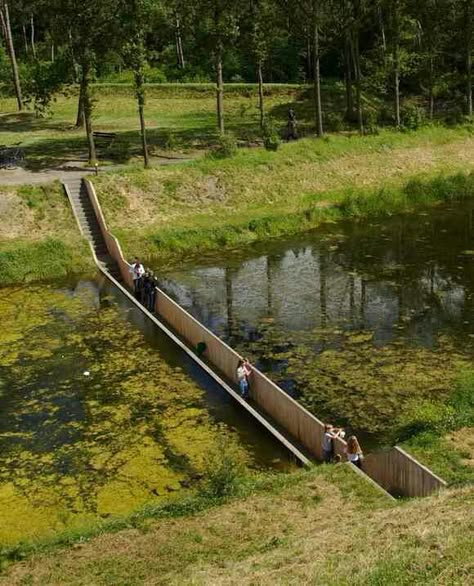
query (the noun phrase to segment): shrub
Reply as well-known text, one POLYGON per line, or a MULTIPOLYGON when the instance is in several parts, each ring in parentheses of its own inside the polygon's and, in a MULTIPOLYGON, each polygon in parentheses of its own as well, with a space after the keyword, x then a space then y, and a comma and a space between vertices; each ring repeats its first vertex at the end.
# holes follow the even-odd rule
POLYGON ((276 125, 274 120, 271 118, 267 118, 265 121, 262 133, 263 143, 266 150, 273 151, 277 151, 281 143, 281 138, 279 130, 276 125))
POLYGON ((204 477, 199 488, 199 493, 206 498, 219 499, 235 495, 239 490, 241 482, 245 475, 246 467, 242 454, 227 436, 223 435, 219 440, 215 449, 210 452, 205 460, 204 471, 204 477))
POLYGON ((336 112, 331 112, 327 114, 325 121, 327 129, 334 132, 339 132, 343 130, 345 126, 344 121, 344 117, 342 113, 336 112))
POLYGON ((364 113, 364 126, 366 134, 376 135, 380 132, 378 126, 379 116, 377 110, 373 109, 367 109, 364 113))
POLYGON ((422 126, 426 123, 426 114, 424 108, 421 107, 414 104, 405 104, 401 109, 401 119, 402 127, 408 130, 416 130, 422 126))
POLYGON ((453 106, 449 111, 446 116, 445 120, 447 125, 455 125, 462 124, 465 120, 465 115, 463 109, 459 106, 453 106))
POLYGON ((237 150, 237 143, 235 137, 231 134, 220 135, 217 142, 208 154, 212 158, 223 159, 232 157, 236 154, 237 150))
POLYGON ((114 141, 107 149, 107 155, 113 160, 119 163, 127 163, 131 156, 131 143, 124 139, 120 139, 114 141))

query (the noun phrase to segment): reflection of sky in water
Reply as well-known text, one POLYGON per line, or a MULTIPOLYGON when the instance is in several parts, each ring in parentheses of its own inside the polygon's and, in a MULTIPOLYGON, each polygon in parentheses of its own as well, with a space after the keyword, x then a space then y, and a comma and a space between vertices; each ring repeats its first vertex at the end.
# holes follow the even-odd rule
POLYGON ((253 254, 247 251, 216 262, 214 266, 193 267, 189 270, 168 274, 162 283, 164 288, 188 310, 220 335, 231 337, 237 333, 250 335, 258 329, 259 322, 271 319, 281 329, 291 331, 330 327, 373 331, 375 344, 384 344, 396 338, 401 334, 430 346, 444 329, 464 330, 470 325, 473 258, 462 253, 473 247, 471 214, 460 207, 435 210, 410 217, 392 218, 380 224, 362 225, 348 222, 288 241, 256 246, 253 254))

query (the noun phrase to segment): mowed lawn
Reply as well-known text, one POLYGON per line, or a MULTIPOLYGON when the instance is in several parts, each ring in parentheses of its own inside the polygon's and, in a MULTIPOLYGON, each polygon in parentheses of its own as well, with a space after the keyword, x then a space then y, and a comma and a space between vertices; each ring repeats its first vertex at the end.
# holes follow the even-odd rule
MULTIPOLYGON (((52 105, 49 115, 40 118, 31 110, 21 113, 15 112, 15 101, 10 98, 0 98, 0 145, 19 145, 25 149, 28 167, 35 168, 49 167, 66 160, 85 160, 87 152, 84 130, 75 128, 77 109, 77 91, 73 90, 67 95, 58 96, 52 105)), ((162 88, 154 86, 147 90, 146 120, 148 131, 148 138, 152 154, 167 152, 187 153, 207 147, 216 140, 215 96, 212 89, 162 88)), ((117 139, 113 145, 99 145, 99 158, 104 162, 126 163, 140 154, 139 120, 132 88, 125 86, 96 86, 93 91, 94 97, 93 125, 95 130, 117 133, 117 139)), ((250 87, 246 89, 230 89, 225 100, 226 128, 235 134, 238 140, 251 141, 259 136, 259 114, 256 88, 250 87)), ((301 91, 292 85, 268 90, 266 105, 273 116, 281 119, 280 123, 284 127, 286 112, 292 103, 300 101, 302 116, 306 117, 310 104, 308 100, 300 100, 301 91)))

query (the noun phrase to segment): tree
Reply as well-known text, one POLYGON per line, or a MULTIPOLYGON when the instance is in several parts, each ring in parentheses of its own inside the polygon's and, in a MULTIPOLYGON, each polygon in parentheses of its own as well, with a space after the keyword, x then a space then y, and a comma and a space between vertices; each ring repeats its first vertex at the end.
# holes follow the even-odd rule
POLYGON ((92 125, 93 110, 93 101, 90 88, 95 72, 98 57, 114 48, 118 49, 123 41, 121 34, 121 19, 124 13, 125 0, 103 0, 99 3, 89 0, 83 0, 79 4, 73 0, 49 0, 48 8, 53 36, 58 44, 64 41, 64 31, 68 31, 69 48, 73 61, 78 67, 80 80, 79 107, 83 112, 87 140, 89 164, 94 164, 97 158, 92 125))
POLYGON ((258 87, 260 120, 260 127, 263 131, 265 120, 264 91, 264 77, 263 73, 265 64, 269 56, 271 39, 274 32, 276 10, 274 4, 269 0, 251 0, 248 11, 242 23, 244 30, 248 31, 248 35, 243 35, 244 42, 248 39, 251 50, 256 63, 256 71, 258 87))
POLYGON ((314 66, 313 77, 314 88, 313 89, 315 108, 316 130, 319 137, 324 136, 322 113, 321 90, 321 84, 320 63, 321 59, 320 44, 321 9, 321 0, 311 0, 311 14, 313 37, 313 43, 314 53, 313 62, 314 66))
POLYGON ((472 68, 472 61, 474 34, 474 8, 472 0, 464 0, 464 9, 463 13, 464 21, 465 53, 466 75, 466 92, 467 112, 468 116, 473 117, 473 91, 472 68))
POLYGON ((18 110, 22 112, 23 106, 23 100, 20 79, 12 33, 11 26, 8 2, 5 0, 0 0, 0 21, 1 23, 3 36, 11 65, 13 84, 16 97, 18 110))
POLYGON ((362 25, 363 15, 363 9, 362 0, 353 0, 353 2, 349 1, 350 25, 350 47, 351 55, 354 71, 354 79, 356 91, 356 106, 357 120, 360 134, 364 134, 364 117, 362 99, 362 73, 360 51, 360 33, 362 25))
POLYGON ((391 16, 393 33, 392 48, 393 79, 394 85, 394 107, 395 123, 397 128, 401 127, 400 94, 400 70, 401 66, 400 61, 400 40, 401 0, 391 0, 391 16))
POLYGON ((145 42, 145 36, 152 6, 150 0, 132 0, 128 6, 129 12, 126 25, 123 32, 131 39, 125 46, 125 57, 126 61, 131 68, 134 74, 134 84, 135 94, 138 106, 143 155, 145 168, 148 168, 150 163, 148 150, 145 117, 146 94, 145 87, 145 69, 147 64, 145 42))
POLYGON ((223 135, 225 131, 224 110, 224 91, 223 60, 226 47, 231 41, 235 39, 238 33, 236 5, 234 0, 198 0, 196 7, 198 10, 200 24, 207 32, 212 45, 212 50, 214 58, 216 81, 216 98, 217 126, 220 134, 223 135))

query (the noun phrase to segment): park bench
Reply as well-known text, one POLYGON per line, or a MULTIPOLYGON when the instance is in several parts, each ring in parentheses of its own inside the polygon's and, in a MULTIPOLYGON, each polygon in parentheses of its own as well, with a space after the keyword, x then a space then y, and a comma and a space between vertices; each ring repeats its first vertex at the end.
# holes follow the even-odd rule
POLYGON ((98 131, 94 131, 93 133, 93 137, 95 141, 104 143, 108 146, 114 142, 117 136, 116 133, 104 132, 98 131))
POLYGON ((0 147, 0 168, 8 169, 16 167, 20 163, 24 161, 24 152, 21 148, 17 147, 0 147))

